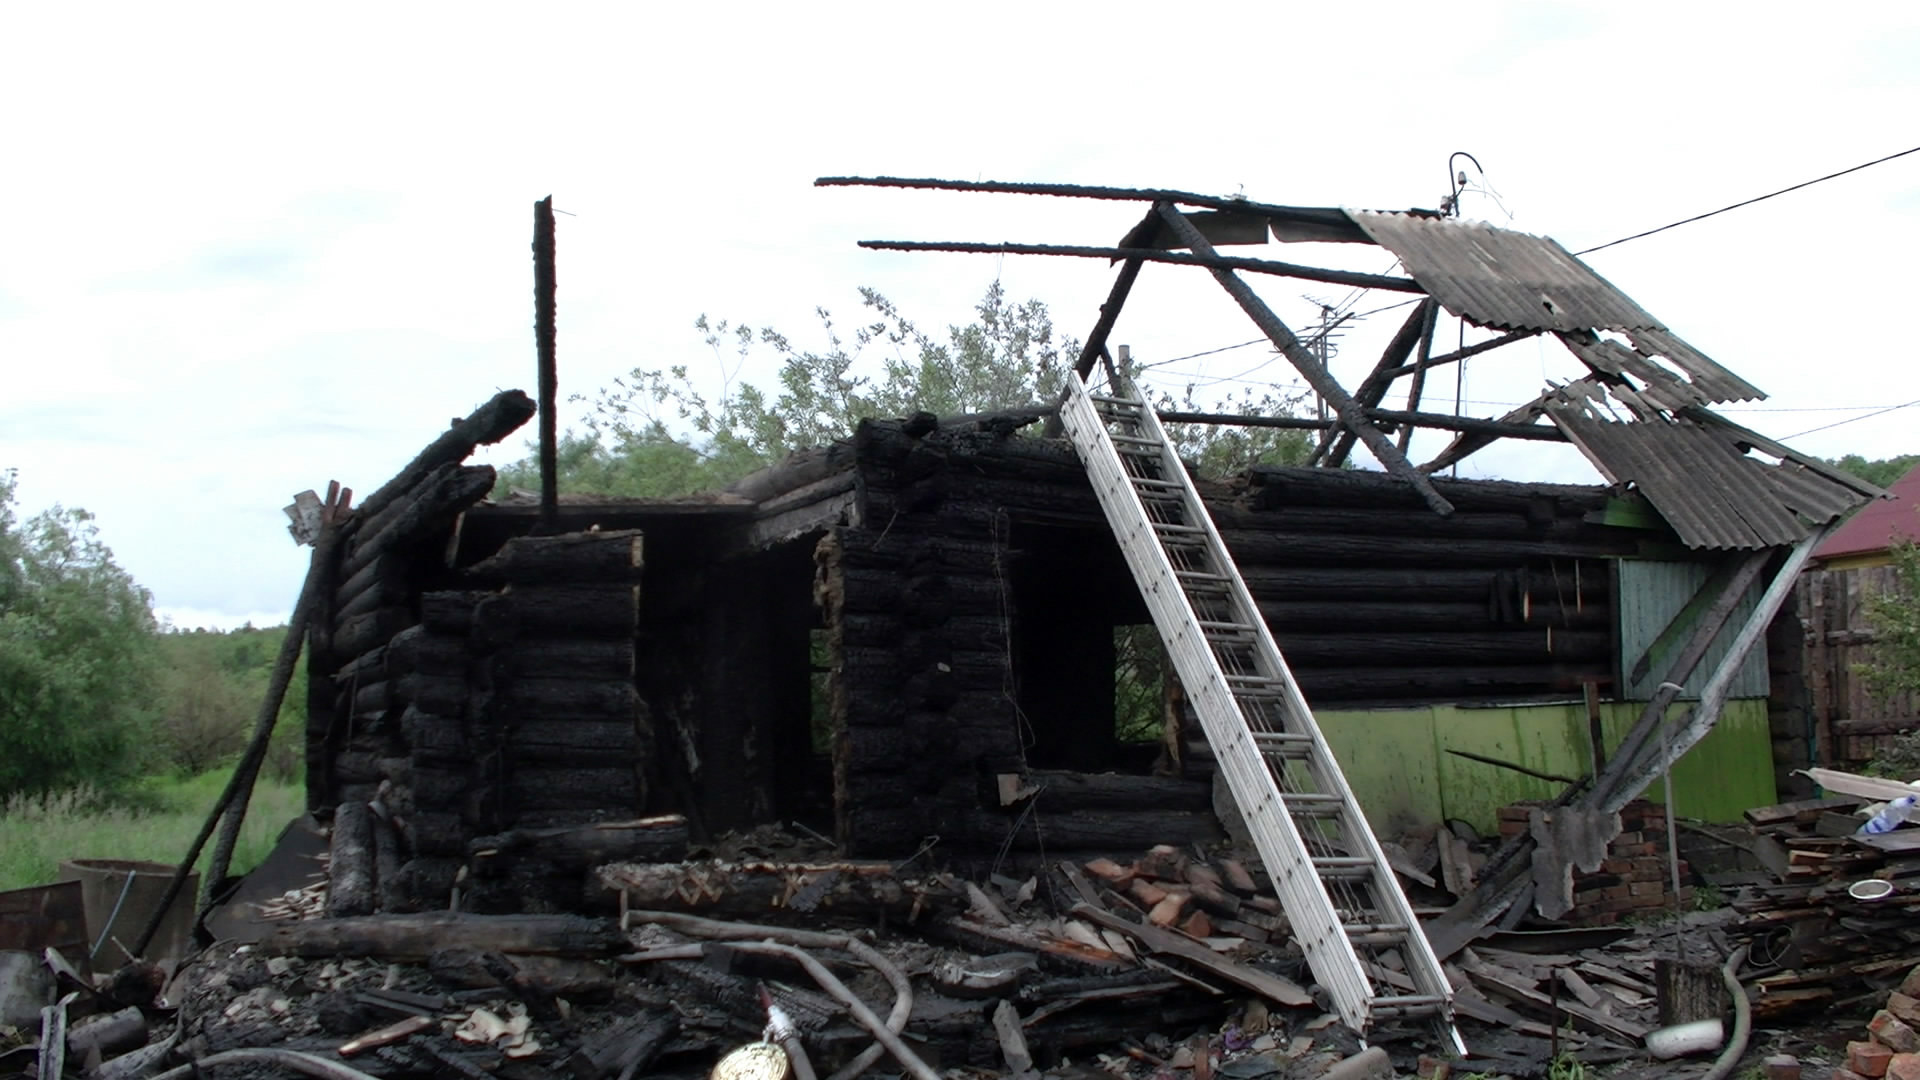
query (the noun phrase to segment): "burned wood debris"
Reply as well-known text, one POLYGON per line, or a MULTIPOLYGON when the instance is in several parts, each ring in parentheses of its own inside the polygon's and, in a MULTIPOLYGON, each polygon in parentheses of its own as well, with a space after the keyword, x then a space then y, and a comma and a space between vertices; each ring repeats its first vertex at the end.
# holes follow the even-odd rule
MULTIPOLYGON (((1867 813, 1884 804, 1867 796, 1832 794, 1748 811, 1748 829, 1728 841, 1740 846, 1749 868, 1710 877, 1724 883, 1738 917, 1729 930, 1747 945, 1754 965, 1769 971, 1755 981, 1754 1015, 1762 1019, 1857 1008, 1880 1001, 1920 963, 1920 934, 1915 918, 1920 903, 1920 829, 1902 828, 1876 835, 1860 835, 1867 813)), ((1901 790, 1906 785, 1866 779, 1865 784, 1901 790)))
MULTIPOLYGON (((1037 861, 1023 877, 961 878, 946 872, 834 858, 822 844, 761 829, 692 862, 608 862, 593 869, 586 915, 440 912, 335 917, 274 902, 275 921, 258 942, 204 951, 138 1008, 73 1002, 67 1047, 109 1076, 147 1076, 170 1060, 211 1062, 211 1078, 304 1055, 378 1077, 702 1076, 719 1056, 760 1037, 774 1011, 789 1024, 816 1074, 1005 1075, 1092 1075, 1072 1062, 1120 1077, 1318 1076, 1363 1048, 1328 1012, 1263 872, 1227 850, 1160 845, 1134 856, 1037 861), (810 858, 772 861, 750 857, 773 843, 810 858)), ((1514 935, 1477 945, 1457 958, 1458 1006, 1479 1053, 1468 1067, 1536 1076, 1559 1051, 1596 1063, 1630 1056, 1654 1021, 1645 937, 1603 949, 1514 935)), ((1380 1027, 1376 1055, 1407 1073, 1447 1056, 1420 1027, 1380 1027)))

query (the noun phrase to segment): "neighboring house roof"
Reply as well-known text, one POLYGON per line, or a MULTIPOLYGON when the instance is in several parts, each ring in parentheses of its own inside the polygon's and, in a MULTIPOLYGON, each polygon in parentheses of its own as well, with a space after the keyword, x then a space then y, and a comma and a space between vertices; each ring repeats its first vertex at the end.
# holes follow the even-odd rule
POLYGON ((1814 558, 1824 566, 1844 562, 1862 566, 1884 561, 1884 555, 1896 542, 1920 540, 1920 466, 1916 466, 1888 488, 1892 498, 1872 501, 1838 529, 1815 550, 1814 558))

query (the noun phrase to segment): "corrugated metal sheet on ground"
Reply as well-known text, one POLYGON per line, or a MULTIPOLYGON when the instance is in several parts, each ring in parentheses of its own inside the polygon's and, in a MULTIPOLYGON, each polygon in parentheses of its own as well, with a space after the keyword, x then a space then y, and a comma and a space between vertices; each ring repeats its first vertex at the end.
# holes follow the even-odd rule
POLYGON ((1479 325, 1504 329, 1565 330, 1596 329, 1631 330, 1665 330, 1650 314, 1550 238, 1455 219, 1352 210, 1348 214, 1375 241, 1399 257, 1410 275, 1451 312, 1479 325))
MULTIPOLYGON (((1639 683, 1628 683, 1629 671, 1712 574, 1716 563, 1624 560, 1618 562, 1621 684, 1624 699, 1648 701, 1659 685, 1668 662, 1690 636, 1690 630, 1682 633, 1650 666, 1648 674, 1639 683)), ((1756 580, 1741 598, 1737 607, 1691 676, 1684 683, 1682 699, 1697 699, 1709 678, 1728 653, 1731 640, 1756 609, 1765 580, 1756 580)), ((1736 674, 1730 693, 1733 698, 1766 698, 1770 688, 1764 648, 1752 649, 1736 674)))
MULTIPOLYGON (((1615 482, 1635 484, 1689 548, 1748 549, 1796 544, 1810 532, 1797 513, 1803 504, 1828 511, 1844 492, 1835 484, 1826 493, 1812 490, 1805 474, 1789 474, 1743 454, 1726 436, 1691 422, 1656 420, 1628 423, 1599 420, 1564 405, 1548 407, 1548 413, 1591 461, 1615 482)), ((1808 514, 1816 521, 1832 520, 1833 512, 1808 514)))

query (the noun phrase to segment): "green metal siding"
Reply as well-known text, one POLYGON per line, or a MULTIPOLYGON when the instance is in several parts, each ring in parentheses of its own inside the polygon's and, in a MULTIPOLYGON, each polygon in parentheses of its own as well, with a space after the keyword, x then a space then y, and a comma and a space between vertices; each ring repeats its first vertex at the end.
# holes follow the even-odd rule
MULTIPOLYGON (((1624 700, 1650 701, 1672 653, 1677 652, 1691 635, 1690 627, 1672 638, 1661 655, 1656 655, 1647 675, 1631 685, 1626 681, 1632 667, 1711 575, 1715 565, 1710 563, 1644 560, 1621 560, 1618 564, 1619 599, 1616 606, 1620 629, 1620 677, 1624 700)), ((1748 590, 1699 665, 1683 685, 1682 700, 1696 700, 1741 627, 1756 610, 1764 582, 1756 581, 1748 590)), ((1734 698, 1765 698, 1768 693, 1768 675, 1764 649, 1754 649, 1738 670, 1729 695, 1734 698)))
MULTIPOLYGON (((1561 776, 1585 776, 1591 769, 1585 705, 1578 704, 1469 709, 1450 706, 1388 711, 1323 711, 1315 715, 1373 828, 1386 838, 1446 818, 1460 818, 1489 833, 1495 829, 1497 808, 1522 800, 1554 798, 1565 786, 1447 753, 1449 749, 1467 750, 1561 776)), ((1777 802, 1765 699, 1730 700, 1714 730, 1677 763, 1672 773, 1679 815, 1714 822, 1737 822, 1743 810, 1777 802)), ((1603 740, 1610 751, 1637 720, 1643 705, 1627 702, 1602 705, 1603 740)), ((1646 796, 1660 801, 1660 785, 1654 784, 1646 796)), ((1676 704, 1669 715, 1677 716, 1689 706, 1676 704)))

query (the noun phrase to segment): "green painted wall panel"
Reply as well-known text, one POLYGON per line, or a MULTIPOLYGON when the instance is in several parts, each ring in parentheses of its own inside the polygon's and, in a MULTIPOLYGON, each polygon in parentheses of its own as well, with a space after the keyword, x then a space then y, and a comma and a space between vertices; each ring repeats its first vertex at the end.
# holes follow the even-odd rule
MULTIPOLYGON (((1495 810, 1518 800, 1553 798, 1563 786, 1446 753, 1448 749, 1466 750, 1564 776, 1583 776, 1591 769, 1585 706, 1574 704, 1476 709, 1442 706, 1409 710, 1329 711, 1315 714, 1376 832, 1390 837, 1415 824, 1459 817, 1485 832, 1495 829, 1495 810)), ((1728 702, 1714 731, 1675 765, 1673 780, 1680 815, 1717 822, 1736 821, 1744 809, 1776 802, 1766 701, 1747 699, 1728 702)), ((1636 720, 1642 705, 1627 702, 1602 705, 1603 738, 1611 750, 1636 720)), ((1659 801, 1659 783, 1647 794, 1659 801)))

